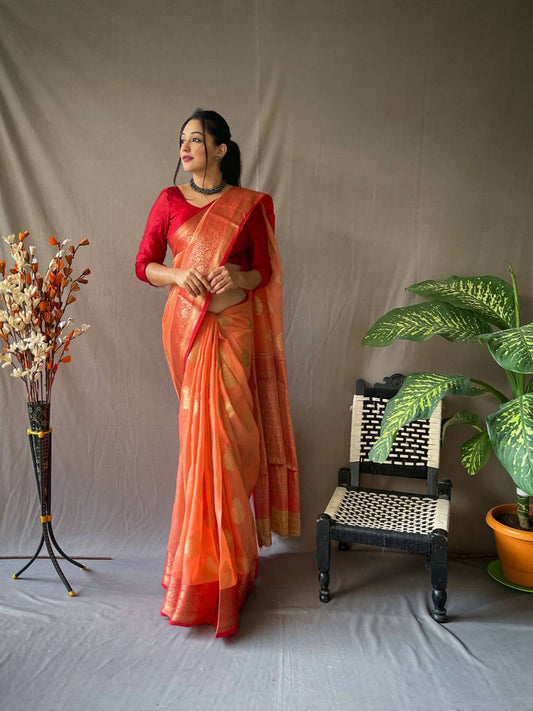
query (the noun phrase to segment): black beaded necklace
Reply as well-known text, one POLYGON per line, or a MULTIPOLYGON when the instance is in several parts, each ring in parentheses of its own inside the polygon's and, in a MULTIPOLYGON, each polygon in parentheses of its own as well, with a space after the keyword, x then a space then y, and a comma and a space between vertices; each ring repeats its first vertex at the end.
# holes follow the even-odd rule
POLYGON ((194 182, 194 178, 191 176, 190 182, 190 186, 194 191, 207 196, 215 194, 221 192, 227 183, 223 180, 217 185, 211 188, 204 188, 200 187, 194 182))

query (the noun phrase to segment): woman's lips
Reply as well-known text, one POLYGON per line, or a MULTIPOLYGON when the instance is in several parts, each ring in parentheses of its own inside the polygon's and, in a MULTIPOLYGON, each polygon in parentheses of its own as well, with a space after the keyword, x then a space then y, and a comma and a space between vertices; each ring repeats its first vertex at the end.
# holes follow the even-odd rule
POLYGON ((182 162, 188 162, 192 160, 192 157, 188 156, 184 156, 182 159, 182 162))

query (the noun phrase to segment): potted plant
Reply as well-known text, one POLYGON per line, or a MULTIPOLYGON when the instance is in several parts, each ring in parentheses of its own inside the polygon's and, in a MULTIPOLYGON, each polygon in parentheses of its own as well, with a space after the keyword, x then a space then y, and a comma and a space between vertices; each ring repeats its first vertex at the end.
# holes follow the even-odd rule
POLYGON ((385 461, 399 429, 413 420, 428 418, 436 406, 443 398, 454 395, 473 397, 489 395, 496 404, 496 410, 483 419, 469 410, 460 409, 444 423, 443 438, 449 426, 461 424, 473 428, 475 434, 465 441, 461 448, 461 462, 471 476, 475 474, 487 463, 492 450, 517 486, 517 503, 496 507, 487 513, 487 522, 495 531, 497 549, 505 577, 514 584, 533 587, 533 510, 528 498, 533 496, 533 365, 533 323, 521 325, 521 308, 516 279, 513 270, 509 264, 511 283, 494 276, 462 277, 453 276, 445 281, 427 280, 407 288, 430 301, 391 310, 383 316, 371 327, 362 340, 363 345, 386 346, 398 339, 422 342, 437 334, 454 343, 475 342, 486 345, 493 359, 504 369, 509 385, 508 394, 481 380, 456 374, 451 375, 423 372, 408 376, 397 395, 391 399, 385 411, 380 434, 370 453, 370 459, 379 462, 385 461), (506 560, 506 544, 501 541, 511 540, 511 561, 506 560), (522 540, 527 548, 523 558, 518 548, 522 548, 522 540))

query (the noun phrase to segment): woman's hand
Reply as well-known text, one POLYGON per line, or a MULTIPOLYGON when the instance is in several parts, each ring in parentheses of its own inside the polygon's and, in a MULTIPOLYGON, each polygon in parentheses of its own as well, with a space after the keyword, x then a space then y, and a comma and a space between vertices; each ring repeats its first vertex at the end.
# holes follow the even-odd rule
POLYGON ((241 284, 239 278, 241 273, 236 270, 228 270, 226 266, 222 266, 215 269, 208 275, 207 279, 210 291, 214 294, 221 294, 229 290, 241 287, 241 284))
POLYGON ((209 280, 194 267, 186 270, 174 269, 175 275, 175 283, 188 292, 191 296, 196 297, 202 295, 211 290, 209 280))

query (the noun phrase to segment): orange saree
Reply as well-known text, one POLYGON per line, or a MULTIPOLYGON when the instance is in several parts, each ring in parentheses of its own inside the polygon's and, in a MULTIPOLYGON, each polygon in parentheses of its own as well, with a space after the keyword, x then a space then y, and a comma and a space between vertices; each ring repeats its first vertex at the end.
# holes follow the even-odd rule
POLYGON ((194 298, 177 286, 171 288, 163 317, 163 343, 170 370, 180 402, 179 428, 180 446, 176 493, 163 580, 166 593, 161 613, 173 624, 187 626, 205 623, 215 625, 217 637, 234 634, 238 627, 238 612, 257 574, 257 543, 270 546, 272 530, 282 536, 299 535, 299 501, 296 458, 288 398, 286 370, 283 349, 280 260, 273 232, 272 200, 267 195, 233 186, 201 213, 190 218, 169 237, 175 268, 196 267, 205 274, 224 263, 253 208, 260 203, 269 237, 269 252, 273 271, 269 284, 249 293, 246 300, 217 314, 207 311, 210 295, 194 298), (253 492, 255 519, 249 502, 253 492))

